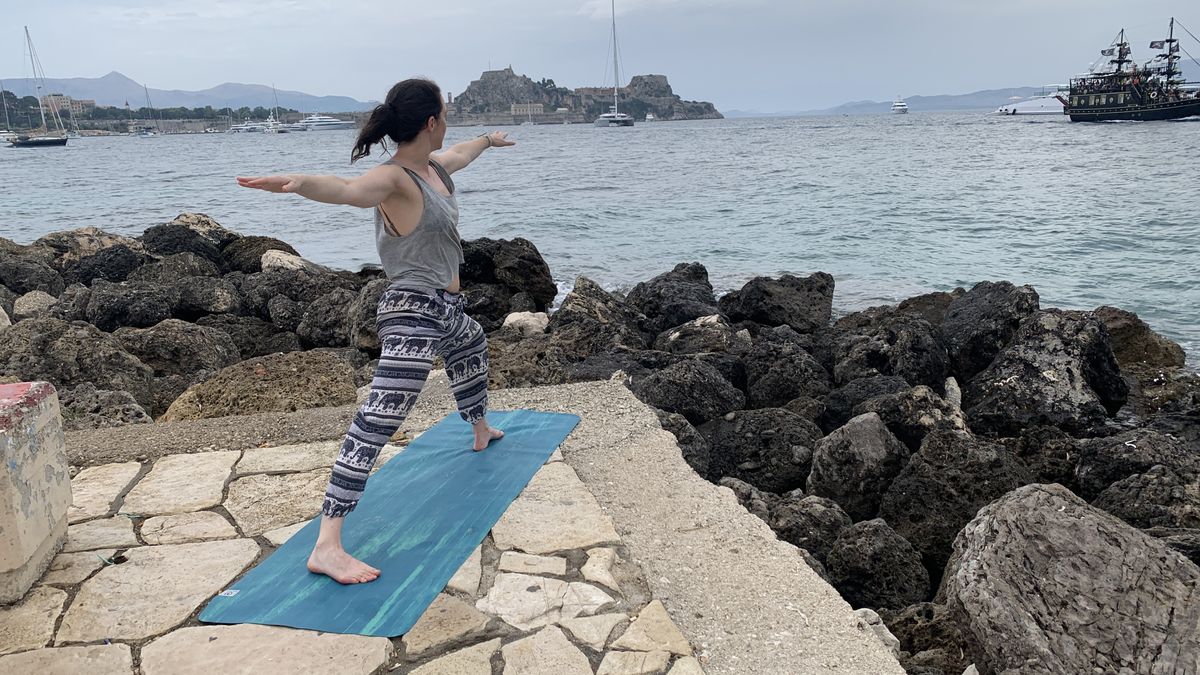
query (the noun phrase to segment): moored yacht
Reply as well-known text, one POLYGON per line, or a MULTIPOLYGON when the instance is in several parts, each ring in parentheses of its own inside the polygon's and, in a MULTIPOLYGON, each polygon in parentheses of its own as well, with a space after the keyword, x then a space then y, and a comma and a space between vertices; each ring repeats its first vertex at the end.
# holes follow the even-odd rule
POLYGON ((594 126, 600 127, 615 126, 634 126, 634 119, 629 114, 618 112, 616 106, 610 106, 610 111, 602 114, 594 120, 594 126))
POLYGON ((353 121, 348 121, 329 116, 317 114, 312 114, 297 123, 309 131, 318 130, 354 129, 357 124, 353 121))
POLYGON ((609 112, 603 113, 594 120, 594 127, 609 127, 613 126, 630 127, 634 126, 634 120, 631 115, 619 112, 618 108, 619 70, 615 13, 615 0, 611 1, 612 16, 612 33, 613 73, 614 78, 613 87, 613 105, 609 107, 609 112))
POLYGON ((899 95, 892 104, 891 109, 891 113, 896 114, 907 114, 909 111, 907 104, 899 95))

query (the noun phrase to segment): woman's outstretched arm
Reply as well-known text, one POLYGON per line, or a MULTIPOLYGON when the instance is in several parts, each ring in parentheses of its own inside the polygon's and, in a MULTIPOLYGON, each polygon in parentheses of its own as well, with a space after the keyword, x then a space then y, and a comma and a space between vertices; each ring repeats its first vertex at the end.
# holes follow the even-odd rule
POLYGON ((452 173, 465 167, 480 156, 484 151, 491 147, 506 147, 515 145, 515 141, 509 140, 506 132, 496 131, 465 141, 456 144, 442 151, 430 154, 430 159, 437 161, 448 173, 452 173))
POLYGON ((295 193, 308 199, 324 203, 343 204, 365 208, 372 208, 378 205, 397 189, 399 180, 404 172, 395 166, 383 164, 357 177, 348 179, 334 176, 294 174, 254 177, 237 177, 238 184, 245 187, 280 193, 295 193))

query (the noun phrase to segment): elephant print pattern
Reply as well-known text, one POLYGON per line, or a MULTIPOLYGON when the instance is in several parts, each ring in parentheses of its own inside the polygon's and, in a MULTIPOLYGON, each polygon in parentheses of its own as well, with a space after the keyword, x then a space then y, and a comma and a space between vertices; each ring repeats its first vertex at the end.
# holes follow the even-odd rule
POLYGON ((487 408, 488 354, 486 336, 479 324, 464 313, 464 298, 456 293, 388 287, 378 303, 377 326, 381 344, 381 356, 367 398, 356 414, 334 465, 322 508, 322 514, 332 517, 344 517, 356 507, 380 451, 410 413, 427 378, 435 355, 444 357, 448 379, 462 418, 471 425, 484 418, 487 408))

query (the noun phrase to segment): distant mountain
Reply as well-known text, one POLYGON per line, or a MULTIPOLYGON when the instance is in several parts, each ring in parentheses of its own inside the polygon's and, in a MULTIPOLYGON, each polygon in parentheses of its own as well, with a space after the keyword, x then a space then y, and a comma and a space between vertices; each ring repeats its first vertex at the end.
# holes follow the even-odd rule
MULTIPOLYGON (((149 89, 150 98, 155 108, 184 107, 192 108, 210 106, 214 108, 270 107, 275 103, 271 87, 263 85, 226 83, 201 91, 193 91, 149 89)), ((46 90, 51 93, 60 93, 79 99, 93 99, 100 105, 123 107, 127 101, 134 108, 145 106, 145 94, 141 84, 116 71, 99 78, 46 79, 46 90)), ((350 112, 370 110, 375 102, 362 102, 349 97, 333 96, 316 96, 296 91, 276 90, 279 106, 306 112, 350 112)), ((5 88, 21 96, 34 94, 25 78, 4 78, 5 88)))

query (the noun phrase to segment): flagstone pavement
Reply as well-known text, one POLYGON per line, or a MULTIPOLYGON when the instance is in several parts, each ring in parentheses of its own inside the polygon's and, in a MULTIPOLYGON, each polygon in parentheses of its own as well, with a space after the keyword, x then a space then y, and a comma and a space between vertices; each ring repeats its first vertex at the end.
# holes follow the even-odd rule
MULTIPOLYGON (((582 423, 565 445, 546 462, 408 634, 393 640, 253 625, 218 626, 198 623, 196 616, 208 600, 277 548, 318 512, 339 439, 274 447, 226 449, 86 467, 74 475, 67 544, 23 602, 0 608, 0 673, 60 673, 172 675, 180 673, 390 673, 422 675, 688 675, 707 672, 767 672, 734 655, 709 671, 710 651, 721 652, 721 645, 683 634, 661 599, 671 597, 668 577, 653 580, 614 526, 609 506, 602 506, 573 466, 572 448, 595 441, 582 423)), ((862 659, 805 661, 787 660, 775 672, 903 672, 867 627, 855 624, 847 604, 835 632, 858 641, 862 659), (877 670, 854 670, 874 658, 881 664, 877 670)), ((403 439, 384 448, 378 466, 404 451, 405 444, 453 406, 442 382, 403 439)), ((768 650, 780 627, 763 625, 761 640, 768 650)), ((519 407, 520 395, 500 392, 511 407, 519 407)))

